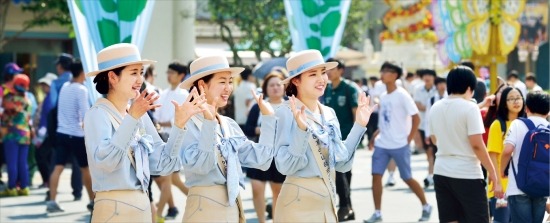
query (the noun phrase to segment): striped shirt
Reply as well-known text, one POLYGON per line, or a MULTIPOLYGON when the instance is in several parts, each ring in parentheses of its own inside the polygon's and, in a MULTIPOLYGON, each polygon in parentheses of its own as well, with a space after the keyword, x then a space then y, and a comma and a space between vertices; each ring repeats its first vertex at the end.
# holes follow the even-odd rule
POLYGON ((84 137, 84 133, 82 125, 86 111, 92 106, 89 104, 88 95, 88 91, 86 87, 82 84, 74 82, 68 82, 61 88, 58 100, 58 116, 57 114, 58 121, 57 132, 68 135, 80 137, 84 137))

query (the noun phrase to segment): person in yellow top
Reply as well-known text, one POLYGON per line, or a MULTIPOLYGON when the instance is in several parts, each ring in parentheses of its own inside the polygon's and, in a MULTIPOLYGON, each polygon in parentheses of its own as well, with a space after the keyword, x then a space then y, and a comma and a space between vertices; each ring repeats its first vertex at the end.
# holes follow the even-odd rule
MULTIPOLYGON (((492 162, 496 164, 495 168, 499 170, 501 165, 509 165, 501 163, 501 155, 504 148, 503 145, 506 133, 512 121, 520 117, 525 117, 525 113, 523 97, 520 90, 514 87, 506 87, 502 92, 497 110, 497 118, 490 126, 488 137, 487 148, 492 162), (502 127, 504 123, 506 127, 502 127)), ((488 198, 490 199, 490 212, 493 217, 493 222, 498 223, 510 223, 511 221, 509 207, 500 205, 497 208, 497 199, 504 196, 494 193, 492 188, 493 186, 492 182, 489 182, 488 198)), ((497 178, 500 182, 503 188, 503 193, 505 193, 507 188, 508 180, 506 173, 505 176, 497 176, 497 178)))

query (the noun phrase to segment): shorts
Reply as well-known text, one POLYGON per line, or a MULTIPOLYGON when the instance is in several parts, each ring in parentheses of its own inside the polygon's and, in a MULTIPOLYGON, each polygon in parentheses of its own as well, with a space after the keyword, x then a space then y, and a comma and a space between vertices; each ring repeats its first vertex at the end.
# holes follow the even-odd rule
POLYGON ((443 176, 437 174, 433 176, 440 222, 449 222, 453 221, 466 222, 489 223, 489 208, 485 188, 486 184, 483 179, 460 179, 443 176))
POLYGON ((269 181, 272 182, 276 183, 280 183, 282 184, 284 182, 286 177, 279 172, 276 168, 274 161, 273 161, 269 169, 265 171, 264 171, 257 169, 251 168, 247 169, 246 174, 248 178, 265 182, 269 181))
POLYGON ((83 168, 88 167, 88 163, 84 137, 73 136, 57 132, 56 137, 56 146, 54 154, 55 154, 55 165, 66 165, 74 155, 77 160, 79 167, 83 168))
POLYGON ((372 175, 383 175, 385 171, 390 160, 393 159, 397 165, 401 178, 406 181, 412 178, 411 165, 411 152, 408 144, 403 147, 396 149, 388 149, 376 147, 372 156, 372 175))

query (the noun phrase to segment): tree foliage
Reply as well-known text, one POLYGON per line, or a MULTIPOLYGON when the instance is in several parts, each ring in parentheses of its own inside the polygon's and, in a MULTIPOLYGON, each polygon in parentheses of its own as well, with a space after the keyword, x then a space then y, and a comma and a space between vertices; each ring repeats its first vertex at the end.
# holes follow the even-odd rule
POLYGON ((228 44, 234 56, 234 64, 243 64, 237 53, 239 49, 248 50, 255 52, 256 58, 261 61, 260 53, 265 52, 269 54, 273 57, 279 57, 284 56, 290 52, 292 47, 288 22, 285 13, 284 4, 282 0, 273 1, 269 0, 209 0, 209 9, 212 15, 211 19, 220 26, 220 32, 222 40, 228 44), (237 40, 229 27, 230 22, 234 23, 240 30, 244 34, 237 40))
MULTIPOLYGON (((292 45, 288 23, 285 12, 283 0, 209 0, 209 9, 211 13, 211 20, 218 24, 220 28, 221 39, 228 44, 233 54, 234 64, 242 64, 242 60, 237 53, 240 49, 254 51, 258 60, 261 61, 260 55, 262 51, 268 53, 273 57, 277 57, 284 56, 290 52, 292 45), (231 22, 235 24, 244 35, 237 39, 230 28, 231 22), (279 45, 278 49, 274 49, 273 45, 279 45)), ((355 48, 359 47, 365 35, 367 28, 371 25, 367 19, 367 13, 372 6, 372 2, 364 0, 352 0, 343 35, 341 45, 351 48, 355 48)))
POLYGON ((341 43, 341 45, 350 48, 363 47, 357 44, 362 42, 366 33, 368 27, 375 23, 372 21, 367 21, 367 12, 371 9, 372 5, 372 1, 360 0, 352 0, 349 11, 341 43))
POLYGON ((41 27, 55 24, 57 25, 69 27, 72 33, 72 23, 71 18, 66 0, 31 0, 17 1, 21 6, 22 11, 28 13, 32 13, 32 18, 24 22, 21 30, 18 30, 14 35, 9 38, 6 38, 5 33, 5 28, 7 16, 7 10, 11 4, 15 4, 10 0, 0 0, 0 52, 5 44, 17 38, 22 34, 32 28, 37 27, 41 27))

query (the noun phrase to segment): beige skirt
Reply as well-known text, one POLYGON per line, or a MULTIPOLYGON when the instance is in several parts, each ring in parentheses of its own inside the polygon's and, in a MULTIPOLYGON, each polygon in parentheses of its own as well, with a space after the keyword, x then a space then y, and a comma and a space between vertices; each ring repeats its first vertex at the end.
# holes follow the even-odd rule
POLYGON ((242 206, 242 202, 239 195, 236 205, 230 206, 228 202, 227 188, 223 185, 216 185, 214 186, 195 186, 190 188, 188 193, 183 221, 184 223, 189 222, 238 222, 245 223, 244 213, 242 206))
POLYGON ((96 192, 94 203, 94 207, 91 220, 92 223, 99 222, 152 222, 152 217, 150 203, 147 194, 142 191, 136 190, 121 190, 117 191, 112 191, 96 192))
POLYGON ((283 185, 277 201, 274 218, 274 222, 337 222, 337 218, 332 203, 329 192, 321 178, 309 178, 287 177, 283 185))

